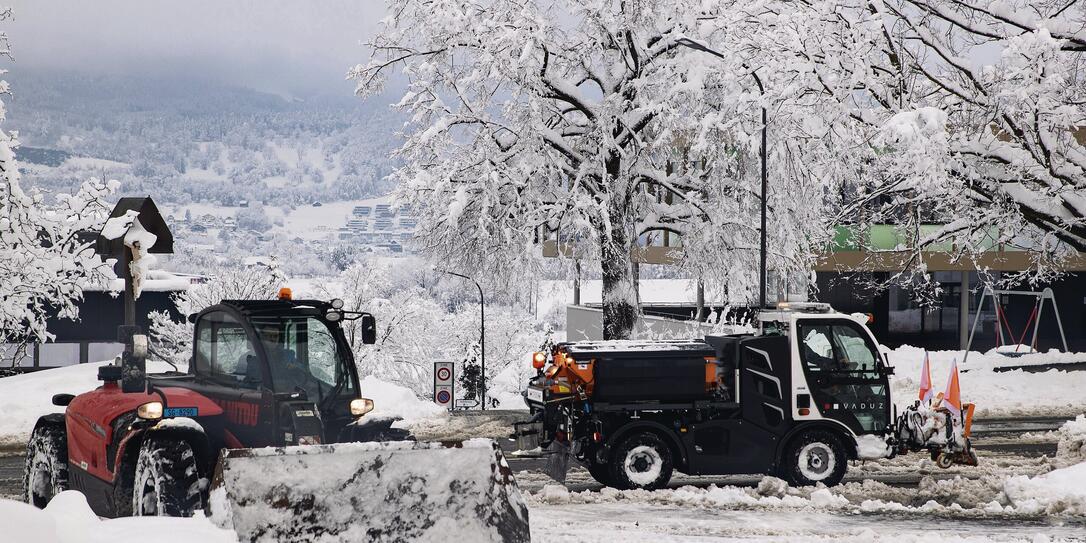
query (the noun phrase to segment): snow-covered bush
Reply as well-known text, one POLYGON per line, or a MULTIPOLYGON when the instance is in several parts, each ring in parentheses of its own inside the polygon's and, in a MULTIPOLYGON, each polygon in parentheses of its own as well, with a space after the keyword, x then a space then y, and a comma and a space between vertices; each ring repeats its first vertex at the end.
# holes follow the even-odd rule
MULTIPOLYGON (((473 345, 480 341, 479 310, 476 299, 460 298, 442 290, 443 283, 433 282, 424 263, 411 259, 388 259, 375 257, 361 260, 347 269, 335 280, 323 282, 317 287, 320 298, 343 298, 345 310, 371 312, 377 320, 377 344, 363 345, 358 328, 360 321, 346 321, 342 326, 354 352, 360 375, 371 376, 409 388, 422 399, 432 395, 434 361, 448 361, 462 364, 473 345)), ((486 306, 486 372, 489 384, 488 397, 496 397, 514 386, 504 380, 497 382, 497 377, 512 364, 523 364, 525 355, 536 350, 543 340, 543 327, 537 325, 527 313, 515 307, 492 303, 486 306)))
POLYGON ((249 299, 253 300, 274 299, 286 278, 275 266, 258 265, 248 268, 221 268, 212 270, 206 283, 193 285, 186 291, 171 296, 182 317, 181 321, 175 321, 165 311, 156 311, 149 314, 150 323, 149 334, 154 354, 161 357, 178 366, 187 365, 192 352, 194 325, 187 320, 187 316, 226 299, 249 299))

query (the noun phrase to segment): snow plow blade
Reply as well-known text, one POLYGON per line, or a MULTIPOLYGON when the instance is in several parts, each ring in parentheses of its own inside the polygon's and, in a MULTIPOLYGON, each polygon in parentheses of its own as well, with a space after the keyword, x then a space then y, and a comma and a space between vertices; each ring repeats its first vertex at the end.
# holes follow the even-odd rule
POLYGON ((211 519, 221 526, 234 529, 242 542, 293 542, 414 541, 421 540, 529 542, 528 511, 512 473, 495 441, 475 438, 464 442, 426 443, 405 442, 363 443, 229 450, 222 452, 212 483, 210 503, 211 519))

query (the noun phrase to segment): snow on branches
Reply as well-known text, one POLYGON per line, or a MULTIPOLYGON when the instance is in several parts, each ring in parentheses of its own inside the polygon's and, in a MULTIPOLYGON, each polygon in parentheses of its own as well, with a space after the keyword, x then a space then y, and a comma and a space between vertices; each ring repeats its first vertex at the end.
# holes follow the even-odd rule
POLYGON ((768 136, 769 267, 781 274, 803 269, 825 248, 834 224, 854 225, 861 235, 875 224, 895 224, 903 241, 901 282, 924 273, 923 252, 939 244, 966 259, 1002 245, 1032 250, 1034 278, 1057 271, 1061 256, 1086 249, 1086 131, 1084 66, 1086 11, 1080 3, 979 0, 845 0, 722 2, 639 0, 541 1, 393 0, 368 60, 351 71, 360 95, 377 94, 393 69, 403 74, 408 88, 397 105, 410 115, 395 177, 401 199, 422 209, 419 240, 433 257, 492 276, 520 275, 535 266, 541 238, 576 245, 576 258, 597 261, 604 280, 605 336, 624 337, 636 314, 635 279, 629 251, 651 236, 680 235, 683 267, 706 280, 756 299, 757 215, 762 196, 758 183, 760 111, 766 109, 768 136))
MULTIPOLYGON (((104 199, 116 189, 116 182, 105 183, 96 179, 84 182, 76 194, 53 194, 51 203, 40 191, 22 188, 16 156, 18 144, 17 136, 0 130, 0 278, 0 343, 20 345, 33 341, 44 342, 52 337, 45 328, 48 317, 74 319, 78 317, 76 303, 82 296, 83 286, 98 279, 98 271, 103 264, 94 253, 92 240, 78 234, 85 232, 97 232, 109 211, 104 199)), ((0 33, 0 55, 10 56, 6 35, 0 33)), ((0 21, 11 19, 11 10, 0 10, 0 21)), ((4 105, 0 101, 0 123, 5 117, 4 105)), ((0 92, 8 91, 8 84, 0 80, 0 92)))
POLYGON ((1035 258, 1028 276, 1041 279, 1059 270, 1059 259, 1073 251, 1086 251, 1086 31, 1086 8, 1079 2, 1040 2, 1021 0, 859 0, 834 3, 837 13, 864 14, 868 30, 860 41, 854 24, 837 24, 824 30, 828 42, 839 46, 827 59, 842 56, 847 49, 865 54, 863 64, 843 72, 830 62, 819 68, 852 82, 848 98, 857 133, 873 135, 873 152, 855 155, 855 174, 845 185, 837 207, 839 221, 862 225, 895 223, 906 240, 906 265, 896 279, 906 281, 924 273, 921 252, 934 246, 951 247, 955 258, 970 259, 996 246, 1028 249, 1035 258), (868 44, 857 51, 858 42, 868 44))
MULTIPOLYGON (((740 277, 741 289, 749 289, 757 244, 758 176, 749 157, 757 155, 760 106, 774 106, 795 90, 785 83, 762 92, 751 79, 752 66, 738 48, 719 59, 682 45, 681 40, 724 41, 730 31, 741 33, 750 18, 726 2, 711 4, 698 1, 628 1, 478 2, 463 0, 393 0, 379 35, 371 41, 371 61, 350 71, 362 96, 379 93, 390 71, 397 69, 407 78, 407 90, 397 105, 411 114, 405 142, 397 154, 403 165, 395 172, 400 198, 422 210, 418 236, 425 250, 438 259, 499 276, 517 275, 531 267, 544 237, 576 245, 577 258, 597 262, 604 281, 604 336, 611 338, 627 337, 636 318, 636 280, 630 252, 651 235, 680 234, 687 266, 722 282, 740 277)), ((787 267, 811 238, 795 228, 814 223, 807 212, 820 206, 792 205, 804 198, 819 201, 821 194, 800 183, 804 177, 780 177, 779 205, 784 210, 773 252, 779 268, 787 267)), ((785 148, 774 150, 780 172, 790 171, 785 148)))
POLYGON ((226 267, 204 270, 210 276, 205 283, 192 285, 184 291, 170 296, 183 319, 175 322, 166 311, 154 311, 148 315, 150 322, 149 333, 155 355, 176 366, 187 365, 192 352, 192 342, 194 335, 194 324, 188 322, 187 317, 224 300, 274 300, 286 278, 275 263, 254 265, 246 268, 226 267))

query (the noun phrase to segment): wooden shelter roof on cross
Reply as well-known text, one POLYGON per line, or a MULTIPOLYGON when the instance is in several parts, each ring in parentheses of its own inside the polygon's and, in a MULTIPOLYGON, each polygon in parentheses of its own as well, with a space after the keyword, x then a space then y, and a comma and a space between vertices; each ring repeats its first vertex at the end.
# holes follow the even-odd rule
POLYGON ((145 248, 148 253, 168 254, 173 252, 173 236, 153 200, 149 197, 125 197, 120 199, 110 214, 110 218, 96 239, 95 252, 104 258, 117 257, 123 255, 125 236, 132 227, 133 221, 125 221, 124 217, 131 217, 139 222, 143 229, 156 237, 152 246, 145 248))

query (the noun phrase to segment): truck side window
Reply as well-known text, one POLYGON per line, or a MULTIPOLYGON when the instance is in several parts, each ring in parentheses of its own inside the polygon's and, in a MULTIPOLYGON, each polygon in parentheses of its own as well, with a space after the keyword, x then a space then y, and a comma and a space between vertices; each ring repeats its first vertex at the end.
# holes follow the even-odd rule
POLYGON ((802 336, 801 357, 808 368, 813 371, 832 371, 836 364, 833 346, 831 329, 831 325, 805 325, 800 327, 802 336))

